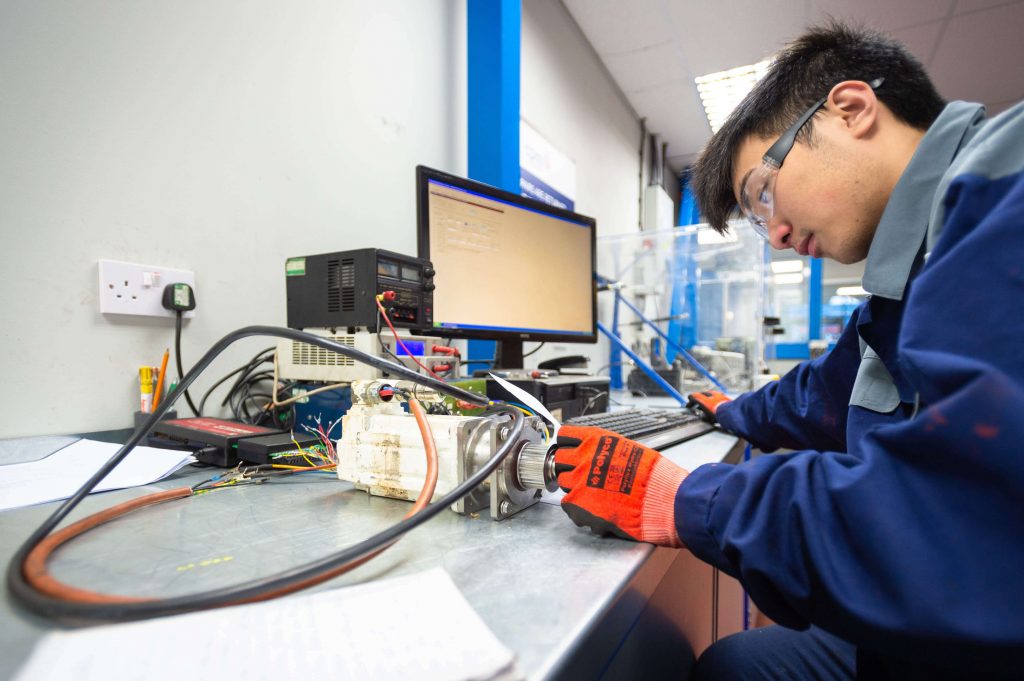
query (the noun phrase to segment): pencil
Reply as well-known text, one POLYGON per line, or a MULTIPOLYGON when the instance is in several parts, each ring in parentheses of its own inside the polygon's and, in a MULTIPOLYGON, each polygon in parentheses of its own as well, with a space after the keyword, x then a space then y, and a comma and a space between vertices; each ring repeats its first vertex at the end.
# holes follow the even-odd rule
POLYGON ((153 409, 155 410, 161 400, 162 390, 166 373, 169 355, 169 349, 165 349, 165 351, 159 372, 153 400, 153 409))

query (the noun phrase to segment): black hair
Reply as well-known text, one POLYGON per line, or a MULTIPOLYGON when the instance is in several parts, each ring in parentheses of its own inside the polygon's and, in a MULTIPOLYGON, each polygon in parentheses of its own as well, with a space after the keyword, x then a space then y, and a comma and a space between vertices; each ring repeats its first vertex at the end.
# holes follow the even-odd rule
MULTIPOLYGON (((945 105, 921 63, 900 43, 876 31, 851 27, 834 20, 811 29, 789 44, 776 56, 767 73, 737 107, 705 147, 692 170, 692 187, 705 220, 720 234, 728 230, 727 221, 737 207, 731 178, 738 146, 751 136, 769 138, 781 134, 805 111, 828 93, 838 83, 849 80, 871 81, 878 78, 885 78, 875 95, 900 121, 923 131, 935 121, 945 105)), ((813 119, 805 125, 797 139, 805 142, 812 141, 813 119)))

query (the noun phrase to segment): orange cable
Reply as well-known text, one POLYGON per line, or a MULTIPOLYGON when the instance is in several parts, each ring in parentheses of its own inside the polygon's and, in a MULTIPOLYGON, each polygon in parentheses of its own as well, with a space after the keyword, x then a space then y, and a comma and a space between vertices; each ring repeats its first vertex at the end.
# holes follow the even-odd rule
MULTIPOLYGON (((28 555, 21 568, 27 582, 42 594, 67 601, 104 604, 143 602, 157 600, 144 598, 105 594, 77 588, 60 582, 48 573, 46 563, 55 550, 75 537, 95 527, 143 507, 194 495, 190 486, 155 493, 119 504, 82 519, 44 538, 28 555)), ((434 494, 438 477, 438 454, 429 423, 420 402, 410 395, 408 402, 419 427, 427 458, 427 471, 422 489, 413 506, 403 519, 406 519, 419 512, 428 505, 434 494)), ((233 605, 271 599, 321 583, 351 570, 374 558, 396 543, 397 539, 367 555, 297 583, 227 604, 233 605)), ((321 466, 302 470, 315 470, 332 466, 321 466)))
POLYGON ((170 500, 192 496, 191 487, 183 487, 151 494, 116 505, 80 520, 46 537, 28 554, 22 568, 26 580, 38 591, 48 596, 76 602, 108 603, 142 602, 150 599, 103 594, 66 585, 52 577, 47 571, 46 562, 54 550, 71 539, 91 529, 137 509, 170 500))

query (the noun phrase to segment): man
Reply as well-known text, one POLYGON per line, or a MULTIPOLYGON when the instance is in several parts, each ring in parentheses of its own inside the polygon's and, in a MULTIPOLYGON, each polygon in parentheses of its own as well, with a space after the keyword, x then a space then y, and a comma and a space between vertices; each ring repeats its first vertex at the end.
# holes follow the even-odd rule
POLYGON ((775 247, 849 263, 866 260, 863 287, 871 292, 830 354, 802 364, 774 384, 731 401, 714 393, 692 396, 703 410, 762 450, 791 449, 795 452, 759 457, 741 466, 709 465, 688 473, 647 448, 596 429, 568 427, 561 430, 556 458, 565 509, 575 522, 596 531, 687 549, 740 580, 758 607, 780 625, 728 637, 708 650, 697 665, 699 678, 998 678, 1024 675, 1024 172, 1024 107, 1017 106, 986 122, 981 105, 942 101, 922 67, 902 46, 879 34, 834 24, 811 30, 786 48, 705 149, 692 174, 695 193, 707 221, 721 233, 736 207, 775 247))

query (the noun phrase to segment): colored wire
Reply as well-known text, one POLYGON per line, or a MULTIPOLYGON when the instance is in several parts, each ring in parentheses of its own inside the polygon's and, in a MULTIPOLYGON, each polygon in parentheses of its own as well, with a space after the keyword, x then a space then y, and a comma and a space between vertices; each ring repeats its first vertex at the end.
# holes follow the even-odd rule
POLYGON ((525 405, 517 402, 507 401, 503 403, 518 409, 528 416, 536 416, 540 419, 543 429, 545 438, 545 442, 550 442, 551 439, 547 424, 547 420, 525 405))
POLYGON ((489 414, 510 416, 512 420, 508 437, 489 460, 469 477, 436 502, 425 506, 422 511, 358 543, 325 557, 272 576, 196 594, 157 600, 113 603, 94 603, 69 601, 38 591, 29 580, 24 568, 27 558, 56 528, 65 517, 142 441, 168 410, 215 358, 236 341, 253 336, 269 336, 309 343, 360 361, 473 404, 492 405, 486 397, 420 374, 405 367, 330 340, 293 329, 261 326, 249 326, 230 333, 213 345, 184 377, 166 399, 128 439, 126 443, 40 525, 17 550, 8 565, 6 576, 7 587, 13 599, 24 607, 42 616, 98 620, 139 619, 264 599, 316 584, 364 561, 368 556, 441 513, 479 486, 502 462, 522 436, 526 421, 521 413, 511 407, 500 405, 489 414))
POLYGON ((391 331, 397 344, 403 349, 410 358, 415 363, 421 368, 436 379, 441 381, 441 377, 439 376, 417 359, 407 347, 398 335, 396 330, 389 318, 383 306, 379 296, 374 298, 379 311, 384 320, 391 331))

